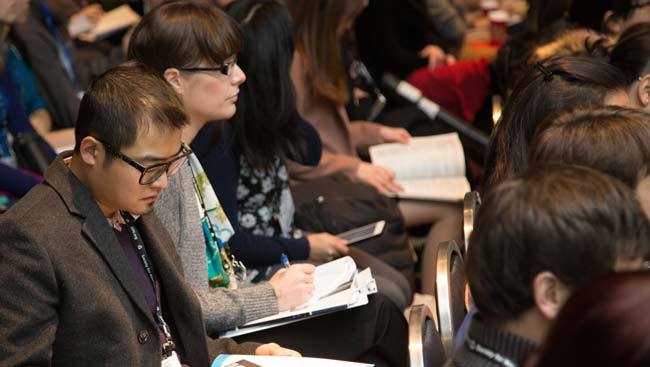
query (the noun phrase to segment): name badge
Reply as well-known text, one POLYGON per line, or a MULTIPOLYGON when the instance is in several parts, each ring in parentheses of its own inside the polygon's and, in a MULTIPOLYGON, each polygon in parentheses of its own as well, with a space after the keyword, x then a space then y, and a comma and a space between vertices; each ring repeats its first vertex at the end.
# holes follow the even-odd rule
POLYGON ((182 366, 178 357, 177 352, 173 351, 171 356, 164 358, 161 365, 163 367, 182 367, 182 366))

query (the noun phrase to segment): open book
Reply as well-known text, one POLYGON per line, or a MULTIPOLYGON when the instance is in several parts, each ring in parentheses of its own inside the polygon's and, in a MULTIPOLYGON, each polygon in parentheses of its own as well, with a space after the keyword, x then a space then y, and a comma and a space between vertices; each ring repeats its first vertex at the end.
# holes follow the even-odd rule
POLYGON ((211 367, 373 367, 374 365, 370 364, 349 362, 336 360, 315 358, 291 357, 263 356, 239 355, 219 355, 213 362, 211 367))
POLYGON ((88 18, 84 16, 80 16, 73 22, 68 25, 68 31, 71 36, 88 42, 92 42, 98 39, 102 39, 107 37, 114 33, 125 29, 136 24, 140 21, 141 17, 127 5, 122 5, 112 10, 107 12, 95 24, 88 18))
POLYGON ((394 171, 396 175, 396 181, 404 188, 404 192, 395 194, 400 198, 445 201, 462 201, 466 192, 471 191, 469 183, 465 175, 465 160, 463 148, 457 133, 412 138, 409 144, 389 143, 370 147, 369 151, 372 162, 377 165, 388 168, 394 171))
POLYGON ((368 303, 367 295, 377 292, 376 285, 369 268, 357 273, 355 261, 351 257, 346 256, 317 267, 313 275, 315 289, 312 298, 302 305, 290 310, 252 321, 238 328, 221 333, 219 337, 233 337, 263 330, 338 311, 362 306, 368 303))

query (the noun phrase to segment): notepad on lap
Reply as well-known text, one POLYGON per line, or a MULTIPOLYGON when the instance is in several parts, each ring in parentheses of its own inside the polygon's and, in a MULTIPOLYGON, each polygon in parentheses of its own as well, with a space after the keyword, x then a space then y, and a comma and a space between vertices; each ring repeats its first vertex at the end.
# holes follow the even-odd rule
POLYGON ((431 136, 411 138, 410 144, 389 143, 370 147, 369 152, 373 164, 391 169, 395 172, 397 181, 405 190, 395 195, 400 198, 442 201, 462 201, 466 192, 471 191, 469 183, 465 175, 465 158, 463 148, 457 133, 450 133, 431 136))
POLYGON ((336 360, 315 358, 291 357, 265 356, 235 355, 219 355, 213 362, 211 367, 373 367, 373 364, 357 363, 336 360))
POLYGON ((310 300, 304 304, 293 309, 249 322, 238 328, 221 333, 219 337, 233 337, 251 333, 339 311, 362 306, 368 303, 368 294, 377 293, 376 285, 369 268, 357 273, 355 261, 347 256, 316 267, 314 274, 314 283, 315 289, 314 294, 310 300))

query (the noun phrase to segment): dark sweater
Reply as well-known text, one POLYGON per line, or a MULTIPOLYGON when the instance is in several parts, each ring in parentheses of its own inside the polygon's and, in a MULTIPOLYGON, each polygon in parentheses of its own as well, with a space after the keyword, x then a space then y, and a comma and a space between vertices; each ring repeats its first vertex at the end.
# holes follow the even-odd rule
MULTIPOLYGON (((238 223, 237 189, 241 168, 240 163, 241 149, 234 139, 231 130, 226 127, 222 132, 218 143, 213 144, 212 140, 215 130, 219 127, 214 124, 207 124, 197 135, 193 141, 192 148, 199 159, 218 197, 227 216, 234 228, 235 234, 229 241, 231 250, 238 259, 248 266, 257 267, 272 265, 278 263, 282 253, 286 253, 291 260, 306 260, 309 255, 309 244, 306 237, 295 239, 254 235, 249 232, 238 223)), ((322 148, 321 140, 316 130, 308 123, 299 118, 299 126, 303 129, 307 150, 306 160, 302 164, 313 166, 319 164, 322 148)))
POLYGON ((439 45, 441 40, 427 18, 427 11, 423 0, 371 0, 364 11, 357 19, 355 28, 359 51, 363 62, 369 69, 375 80, 381 80, 381 76, 387 72, 393 73, 403 79, 414 70, 428 65, 428 59, 420 56, 420 51, 428 44, 439 45))
POLYGON ((445 367, 504 367, 511 366, 511 364, 498 361, 500 357, 490 358, 475 350, 480 349, 490 352, 494 352, 512 362, 514 366, 519 366, 536 350, 537 346, 534 342, 524 338, 496 328, 487 325, 480 320, 480 316, 476 315, 472 320, 467 336, 460 347, 456 350, 452 357, 445 365, 445 367), (473 342, 476 343, 473 348, 469 344, 473 342))

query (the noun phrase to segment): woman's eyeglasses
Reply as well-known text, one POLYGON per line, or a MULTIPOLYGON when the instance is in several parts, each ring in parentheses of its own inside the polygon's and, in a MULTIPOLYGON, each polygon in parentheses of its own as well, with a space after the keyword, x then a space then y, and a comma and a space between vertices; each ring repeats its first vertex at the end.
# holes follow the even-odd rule
POLYGON ((96 137, 93 137, 103 144, 107 152, 121 159, 128 164, 140 171, 141 175, 139 181, 140 185, 148 185, 155 182, 165 173, 170 176, 177 172, 180 167, 187 161, 189 155, 192 153, 190 148, 186 145, 182 143, 179 151, 174 158, 169 161, 155 164, 146 167, 137 162, 133 159, 115 149, 108 143, 96 137))
POLYGON ((231 76, 237 64, 237 59, 235 56, 231 61, 227 61, 223 62, 221 66, 215 67, 199 67, 177 68, 180 70, 187 72, 213 72, 218 71, 222 74, 227 76, 231 76))

